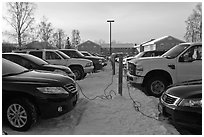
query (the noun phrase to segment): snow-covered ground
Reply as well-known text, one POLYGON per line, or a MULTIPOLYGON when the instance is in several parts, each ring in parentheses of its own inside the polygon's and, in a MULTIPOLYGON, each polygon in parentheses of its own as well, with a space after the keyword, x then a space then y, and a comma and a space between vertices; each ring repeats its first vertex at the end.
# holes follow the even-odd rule
POLYGON ((39 120, 29 131, 25 132, 19 132, 11 130, 8 126, 3 125, 3 130, 9 134, 24 135, 179 135, 180 133, 170 124, 166 120, 162 121, 157 120, 159 111, 158 113, 157 107, 158 99, 153 97, 147 96, 139 90, 131 87, 128 89, 126 81, 124 76, 123 82, 123 86, 122 97, 118 93, 118 77, 117 73, 118 69, 116 66, 116 74, 113 78, 110 63, 104 68, 104 70, 97 73, 87 75, 85 79, 78 82, 83 92, 88 98, 92 99, 99 95, 96 99, 90 100, 86 98, 80 93, 80 97, 77 105, 74 110, 70 112, 59 117, 46 120, 39 120), (129 93, 133 99, 141 104, 140 111, 153 118, 151 118, 143 115, 133 107, 133 103, 130 98, 129 93), (107 98, 104 97, 104 91, 106 95, 112 94, 107 98))

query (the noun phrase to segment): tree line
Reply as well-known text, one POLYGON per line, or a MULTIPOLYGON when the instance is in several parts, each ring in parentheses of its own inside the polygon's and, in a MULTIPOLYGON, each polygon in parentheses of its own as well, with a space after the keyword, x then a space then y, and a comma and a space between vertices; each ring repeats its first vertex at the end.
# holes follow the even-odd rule
MULTIPOLYGON (((13 32, 3 32, 3 35, 7 35, 17 40, 19 47, 21 47, 29 42, 36 41, 41 41, 46 42, 57 47, 58 48, 73 48, 77 45, 80 44, 81 39, 80 36, 80 31, 76 29, 72 30, 72 35, 71 39, 66 35, 64 30, 60 28, 55 29, 52 24, 52 23, 48 21, 48 19, 44 16, 39 24, 35 24, 35 22, 34 13, 37 7, 38 6, 34 3, 28 2, 8 2, 7 5, 8 16, 4 16, 3 18, 8 22, 13 29, 13 32)), ((185 40, 188 42, 202 42, 202 3, 198 3, 193 11, 193 13, 189 16, 185 22, 186 24, 186 32, 184 36, 185 40)))
POLYGON ((34 13, 38 6, 34 3, 28 2, 8 2, 7 5, 7 9, 8 15, 3 17, 12 28, 13 31, 7 31, 3 32, 3 35, 5 35, 16 40, 18 44, 19 48, 26 44, 33 41, 40 41, 45 42, 49 44, 58 48, 73 48, 80 43, 81 37, 80 39, 80 34, 79 30, 76 29, 72 30, 72 37, 71 41, 70 39, 66 34, 64 30, 60 28, 55 29, 50 21, 44 16, 40 22, 40 23, 36 24, 35 21, 34 13))

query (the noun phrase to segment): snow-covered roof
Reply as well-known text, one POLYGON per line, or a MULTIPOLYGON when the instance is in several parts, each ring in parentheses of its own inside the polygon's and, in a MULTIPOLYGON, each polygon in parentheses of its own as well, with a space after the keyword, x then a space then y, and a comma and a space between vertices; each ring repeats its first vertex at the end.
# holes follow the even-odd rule
POLYGON ((155 43, 167 38, 171 36, 163 36, 165 37, 161 37, 159 38, 154 40, 147 43, 143 44, 143 46, 150 45, 156 44, 155 43))
POLYGON ((185 42, 181 40, 171 36, 164 36, 162 37, 161 37, 157 39, 153 40, 142 45, 143 46, 152 45, 157 43, 158 42, 168 38, 177 39, 178 41, 185 42))

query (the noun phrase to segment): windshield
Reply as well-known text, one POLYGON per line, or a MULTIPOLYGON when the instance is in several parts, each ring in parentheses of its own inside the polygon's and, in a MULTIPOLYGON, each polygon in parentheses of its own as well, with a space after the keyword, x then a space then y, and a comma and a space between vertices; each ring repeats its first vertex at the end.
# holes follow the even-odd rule
POLYGON ((191 45, 188 44, 179 44, 181 45, 177 45, 172 48, 162 55, 162 57, 173 58, 177 57, 180 53, 181 53, 187 48, 191 45))
POLYGON ((76 52, 79 56, 80 57, 84 57, 84 56, 80 51, 76 51, 76 52))
POLYGON ((64 59, 70 59, 70 57, 64 53, 60 51, 55 51, 64 59))
POLYGON ((28 55, 27 54, 27 58, 33 62, 39 65, 47 65, 50 64, 46 61, 40 58, 34 56, 28 55))
POLYGON ((29 71, 29 70, 17 64, 3 58, 2 59, 2 76, 8 75, 12 75, 10 74, 15 75, 28 71, 29 71))
POLYGON ((142 52, 138 53, 138 54, 133 57, 135 58, 139 58, 143 56, 144 52, 142 52))
POLYGON ((83 55, 86 56, 92 56, 90 53, 86 52, 82 52, 83 55))

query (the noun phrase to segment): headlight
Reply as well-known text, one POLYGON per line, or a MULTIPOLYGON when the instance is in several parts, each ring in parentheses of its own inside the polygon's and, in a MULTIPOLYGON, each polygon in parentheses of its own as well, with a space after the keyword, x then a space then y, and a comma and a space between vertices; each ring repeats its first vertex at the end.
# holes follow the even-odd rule
POLYGON ((178 106, 182 106, 195 107, 202 107, 202 99, 201 98, 199 99, 184 99, 180 102, 178 106))
POLYGON ((90 62, 86 64, 85 67, 90 67, 94 64, 91 62, 90 62))
POLYGON ((141 75, 141 73, 143 70, 143 69, 142 65, 140 65, 136 64, 136 75, 141 75))
POLYGON ((48 94, 69 94, 68 91, 67 92, 64 88, 60 87, 38 87, 37 89, 43 93, 48 94))

